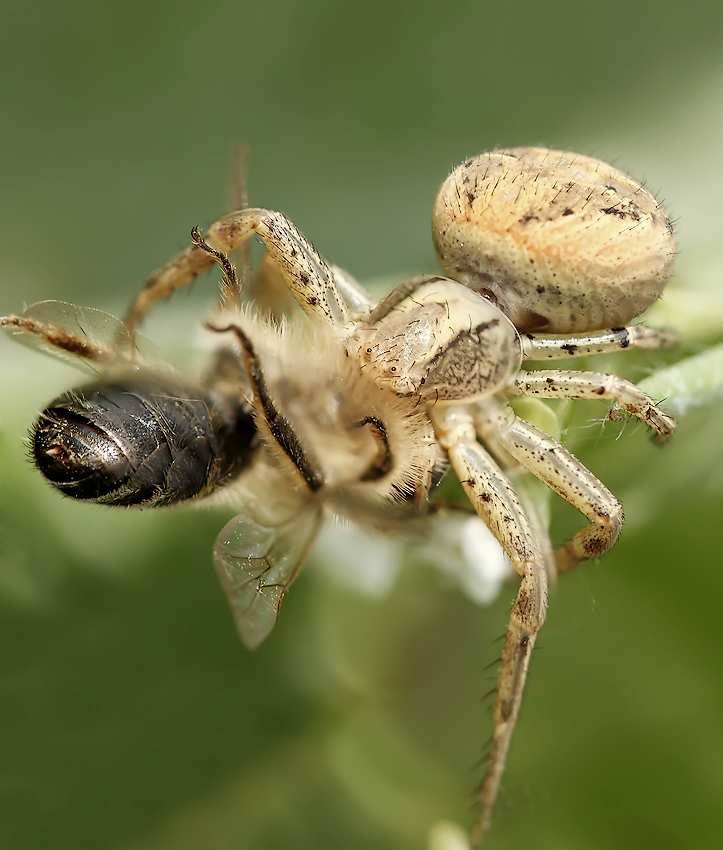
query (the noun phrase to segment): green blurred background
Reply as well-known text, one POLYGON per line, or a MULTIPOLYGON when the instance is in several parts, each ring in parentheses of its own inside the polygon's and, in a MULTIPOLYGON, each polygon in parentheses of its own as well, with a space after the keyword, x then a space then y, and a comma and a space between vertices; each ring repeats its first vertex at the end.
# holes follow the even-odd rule
MULTIPOLYGON (((0 38, 0 314, 51 297, 122 313, 144 276, 186 244, 191 225, 206 226, 226 210, 234 144, 248 143, 250 202, 285 211, 324 254, 362 279, 399 278, 435 268, 428 221, 436 189, 453 165, 468 155, 503 145, 544 144, 599 156, 646 180, 678 221, 680 258, 665 317, 686 334, 682 354, 694 354, 723 336, 723 203, 723 6, 718 2, 401 2, 340 3, 329 0, 194 3, 6 2, 0 38)), ((211 546, 229 511, 115 512, 61 500, 26 462, 25 430, 44 403, 77 380, 77 372, 1 340, 2 429, 0 440, 2 559, 0 567, 0 847, 144 849, 427 848, 432 827, 445 818, 469 826, 479 769, 473 766, 492 728, 485 694, 515 588, 509 585, 491 608, 479 609, 434 570, 406 568, 388 596, 361 596, 311 562, 287 599, 277 632, 253 655, 240 645, 211 565, 211 546)), ((554 589, 488 844, 488 848, 719 848, 723 783, 723 679, 721 672, 723 449, 720 402, 684 416, 672 445, 658 451, 639 427, 583 427, 605 411, 582 404, 567 441, 626 503, 627 524, 620 542, 605 558, 567 577, 554 589)), ((176 348, 188 347, 183 321, 202 315, 213 289, 207 280, 160 311, 146 330, 176 348)), ((649 355, 614 360, 614 367, 636 380, 671 358, 649 355)), ((580 521, 554 502, 557 537, 580 521)))

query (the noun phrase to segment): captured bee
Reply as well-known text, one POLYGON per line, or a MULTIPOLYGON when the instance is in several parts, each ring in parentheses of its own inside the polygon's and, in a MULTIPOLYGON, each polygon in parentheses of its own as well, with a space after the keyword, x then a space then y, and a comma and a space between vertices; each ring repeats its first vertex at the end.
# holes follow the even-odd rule
POLYGON ((325 511, 390 533, 420 525, 433 513, 431 494, 451 464, 471 505, 498 540, 521 579, 504 643, 494 711, 495 730, 472 841, 479 844, 488 828, 519 710, 532 650, 546 614, 548 579, 608 550, 620 535, 623 508, 617 498, 561 444, 514 414, 508 396, 611 400, 611 416, 632 415, 647 425, 660 444, 672 435, 676 422, 634 385, 613 375, 573 370, 524 370, 527 361, 571 359, 636 347, 653 349, 673 342, 667 334, 629 323, 659 297, 672 271, 674 240, 669 218, 652 194, 627 175, 593 158, 535 148, 518 148, 479 155, 456 168, 442 186, 433 213, 433 236, 445 273, 406 280, 379 303, 347 273, 326 261, 282 213, 248 207, 219 219, 204 235, 192 230, 193 244, 148 279, 123 322, 98 311, 46 301, 0 323, 17 337, 104 375, 91 385, 63 394, 44 410, 32 433, 33 457, 43 475, 64 494, 109 505, 162 506, 217 493, 240 511, 215 541, 214 561, 244 644, 255 648, 273 629, 284 594, 306 560, 325 511), (136 329, 147 310, 216 264, 223 274, 220 303, 205 323, 210 352, 207 373, 192 383, 147 354, 136 329), (515 492, 509 472, 522 466, 578 509, 589 522, 556 550, 515 492), (255 289, 242 287, 228 255, 256 234, 264 244, 273 269, 255 289), (278 285, 301 308, 299 320, 268 306, 278 285))

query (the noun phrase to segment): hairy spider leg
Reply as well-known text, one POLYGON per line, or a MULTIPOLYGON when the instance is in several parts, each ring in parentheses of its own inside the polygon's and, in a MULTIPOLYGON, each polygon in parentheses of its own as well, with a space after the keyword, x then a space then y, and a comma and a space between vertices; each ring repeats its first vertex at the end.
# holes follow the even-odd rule
MULTIPOLYGON (((254 234, 259 236, 302 309, 316 322, 344 327, 351 321, 351 314, 329 265, 296 227, 281 213, 259 208, 248 208, 227 215, 211 226, 203 237, 206 244, 217 251, 227 254, 238 248, 254 234)), ((201 273, 211 268, 218 259, 197 243, 182 252, 154 273, 146 282, 125 317, 125 323, 130 330, 136 327, 150 307, 187 285, 201 273)))
POLYGON ((430 413, 438 438, 445 449, 467 495, 477 512, 498 540, 522 579, 511 613, 503 648, 494 709, 494 729, 488 767, 479 794, 480 811, 471 835, 472 846, 478 846, 489 826, 492 812, 497 797, 511 739, 518 716, 531 656, 537 634, 544 621, 547 608, 547 577, 544 557, 526 513, 508 478, 477 440, 473 419, 467 406, 438 405, 432 408, 430 413))

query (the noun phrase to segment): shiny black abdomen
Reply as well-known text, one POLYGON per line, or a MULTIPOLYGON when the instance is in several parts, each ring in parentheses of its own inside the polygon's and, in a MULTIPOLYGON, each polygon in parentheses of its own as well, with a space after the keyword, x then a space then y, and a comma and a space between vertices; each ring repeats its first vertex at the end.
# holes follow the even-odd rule
POLYGON ((132 376, 127 379, 106 380, 70 391, 59 397, 44 410, 31 433, 33 458, 41 473, 65 495, 110 505, 133 506, 157 506, 168 505, 212 492, 234 478, 248 466, 258 441, 256 429, 247 406, 241 397, 233 401, 163 376, 132 376))

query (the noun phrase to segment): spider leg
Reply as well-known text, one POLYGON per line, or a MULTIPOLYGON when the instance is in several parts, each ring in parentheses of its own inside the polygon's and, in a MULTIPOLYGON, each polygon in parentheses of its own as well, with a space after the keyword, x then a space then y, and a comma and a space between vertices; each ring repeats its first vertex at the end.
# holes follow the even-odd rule
POLYGON ((526 514, 510 482, 493 459, 478 442, 471 414, 465 407, 437 405, 430 412, 439 441, 448 452, 450 460, 472 505, 499 541, 521 578, 520 587, 511 612, 502 655, 494 712, 495 728, 492 741, 488 768, 479 795, 480 813, 473 829, 471 841, 475 847, 480 843, 488 827, 504 769, 510 742, 518 716, 529 664, 537 633, 544 621, 547 607, 547 578, 544 558, 526 514))
MULTIPOLYGON (((247 177, 249 150, 245 143, 239 143, 235 145, 233 156, 233 179, 229 187, 227 209, 234 211, 249 208, 248 197, 248 184, 247 177)), ((254 277, 251 260, 251 242, 245 241, 236 254, 241 266, 241 282, 244 287, 253 283, 254 277)))
POLYGON ((91 339, 83 338, 67 331, 63 327, 47 322, 39 321, 31 316, 8 315, 0 318, 0 329, 7 329, 11 332, 25 333, 39 340, 39 347, 46 345, 49 350, 57 350, 79 358, 85 361, 102 365, 112 364, 120 359, 115 348, 103 346, 91 339))
POLYGON ((620 532, 623 519, 623 510, 620 502, 577 458, 556 440, 514 414, 510 408, 502 409, 493 399, 477 403, 475 421, 482 437, 490 433, 501 446, 525 468, 565 499, 590 520, 590 524, 581 529, 565 544, 555 551, 557 573, 567 572, 582 562, 601 555, 613 546, 620 532))
MULTIPOLYGON (((302 308, 313 320, 335 326, 345 326, 350 320, 350 312, 340 291, 330 267, 313 246, 283 214, 265 209, 247 208, 227 215, 212 225, 204 235, 204 242, 226 255, 238 248, 254 234, 259 236, 284 278, 287 285, 302 308)), ((126 316, 125 323, 129 329, 135 328, 150 307, 190 283, 195 277, 211 268, 217 260, 197 243, 183 251, 153 274, 145 283, 126 316)))
POLYGON ((589 333, 564 335, 524 333, 520 334, 524 360, 568 359, 621 351, 633 347, 647 349, 667 348, 676 344, 676 337, 671 333, 650 328, 643 325, 633 325, 607 330, 603 330, 589 333))
POLYGON ((364 321, 368 319, 372 311, 377 305, 377 300, 347 271, 332 263, 331 267, 337 288, 344 301, 349 309, 353 321, 364 321))
MULTIPOLYGON (((615 401, 630 414, 638 418, 653 430, 655 441, 661 444, 668 440, 673 433, 676 425, 675 420, 632 383, 615 375, 582 371, 551 371, 541 370, 532 372, 520 372, 508 390, 512 394, 545 398, 582 399, 607 399, 615 401)), ((611 419, 620 418, 614 407, 609 414, 611 419)))
POLYGON ((154 362, 153 352, 148 343, 140 337, 130 333, 120 320, 102 311, 57 301, 45 301, 29 306, 23 314, 0 317, 0 330, 4 330, 17 337, 19 342, 59 358, 85 367, 94 372, 108 367, 134 369, 140 365, 154 362))
MULTIPOLYGON (((288 319, 299 314, 298 304, 287 284, 279 268, 268 253, 264 252, 256 268, 249 276, 245 278, 242 285, 244 301, 253 304, 254 310, 261 314, 272 318, 277 322, 281 322, 283 317, 288 319)), ((247 246, 251 243, 247 242, 243 244, 247 246)))

